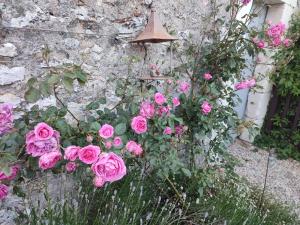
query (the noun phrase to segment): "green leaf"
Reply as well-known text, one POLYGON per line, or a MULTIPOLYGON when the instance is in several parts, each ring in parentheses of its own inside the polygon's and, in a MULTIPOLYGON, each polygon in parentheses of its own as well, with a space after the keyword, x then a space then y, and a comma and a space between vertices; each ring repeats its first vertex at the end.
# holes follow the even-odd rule
POLYGON ((99 103, 97 102, 93 102, 89 103, 86 107, 87 110, 95 110, 99 108, 99 103))
POLYGON ((52 86, 58 83, 60 79, 59 75, 57 74, 50 74, 49 76, 48 74, 47 84, 48 82, 49 86, 52 86))
POLYGON ((95 121, 96 122, 91 123, 90 125, 90 129, 93 131, 99 131, 100 127, 101 127, 100 123, 99 123, 95 121))
POLYGON ((119 124, 115 127, 115 131, 117 135, 123 135, 126 131, 127 128, 126 123, 121 123, 119 124))
POLYGON ((189 170, 185 168, 181 168, 183 173, 185 173, 183 174, 190 178, 192 175, 190 171, 191 170, 189 170))
POLYGON ((72 79, 68 77, 63 77, 62 83, 63 81, 64 87, 68 90, 66 91, 72 92, 73 90, 73 79, 72 79))
POLYGON ((30 78, 27 82, 27 84, 28 86, 32 86, 37 82, 37 78, 33 77, 34 78, 30 78))
POLYGON ((41 94, 39 90, 35 88, 31 87, 30 89, 25 92, 25 100, 31 103, 33 103, 39 100, 41 96, 41 94))

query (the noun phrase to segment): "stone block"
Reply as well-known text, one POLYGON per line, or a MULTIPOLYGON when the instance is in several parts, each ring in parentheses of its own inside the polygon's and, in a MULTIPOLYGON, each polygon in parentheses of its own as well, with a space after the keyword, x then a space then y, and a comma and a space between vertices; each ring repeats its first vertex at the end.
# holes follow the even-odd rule
POLYGON ((266 93, 261 93, 255 92, 257 93, 250 92, 249 96, 248 94, 248 99, 246 111, 245 113, 246 117, 253 119, 259 120, 263 120, 266 114, 271 94, 270 92, 266 93))
POLYGON ((22 101, 23 100, 19 97, 15 95, 10 93, 7 93, 3 95, 0 95, 0 103, 12 103, 10 104, 14 105, 14 107, 18 106, 22 101))
POLYGON ((256 136, 260 134, 260 129, 262 126, 264 121, 263 119, 261 120, 256 120, 248 118, 246 118, 245 121, 247 123, 253 123, 253 127, 249 128, 244 127, 240 132, 241 132, 239 138, 242 140, 252 143, 254 140, 256 136), (255 127, 259 128, 259 129, 252 129, 255 127))
POLYGON ((7 43, 0 45, 0 56, 9 57, 13 57, 18 55, 16 46, 10 43, 7 43))
POLYGON ((266 19, 267 20, 272 21, 270 22, 274 23, 282 22, 288 26, 291 16, 294 12, 295 11, 294 7, 291 6, 287 4, 274 4, 276 5, 271 5, 268 11, 268 13, 266 19))
POLYGON ((25 67, 17 67, 9 68, 5 66, 0 66, 0 85, 6 85, 14 83, 18 81, 20 81, 24 80, 25 72, 25 67))

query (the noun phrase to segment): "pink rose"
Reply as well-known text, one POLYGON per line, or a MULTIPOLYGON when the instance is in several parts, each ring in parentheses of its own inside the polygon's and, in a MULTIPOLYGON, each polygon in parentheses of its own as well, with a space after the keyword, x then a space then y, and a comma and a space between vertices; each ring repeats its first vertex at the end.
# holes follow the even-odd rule
POLYGON ((103 178, 102 177, 98 177, 96 176, 93 181, 95 187, 100 188, 104 186, 105 182, 103 178))
POLYGON ((155 108, 153 104, 152 105, 149 101, 145 101, 141 104, 140 109, 140 115, 144 117, 149 119, 153 117, 155 113, 155 108))
POLYGON ((212 106, 206 101, 204 101, 201 107, 202 109, 202 113, 206 115, 211 112, 212 108, 212 106))
POLYGON ((245 5, 249 4, 251 1, 252 0, 241 0, 242 4, 245 5))
POLYGON ((164 95, 160 93, 156 93, 154 97, 155 102, 159 105, 161 105, 165 103, 166 101, 166 99, 164 95))
POLYGON ((178 136, 179 135, 183 134, 184 130, 184 129, 183 125, 178 125, 176 126, 175 127, 175 132, 178 136))
POLYGON ((281 38, 279 37, 277 37, 272 40, 272 45, 275 47, 277 47, 281 45, 282 43, 281 38))
POLYGON ((67 172, 71 173, 75 171, 77 167, 77 166, 75 162, 68 162, 65 167, 67 172))
POLYGON ((263 40, 259 40, 256 44, 258 48, 262 49, 265 48, 265 42, 263 40))
POLYGON ((126 145, 126 149, 130 152, 134 152, 137 147, 138 144, 134 141, 129 141, 126 145))
POLYGON ((169 106, 160 106, 157 111, 157 113, 160 117, 165 116, 169 116, 170 114, 171 107, 169 106))
POLYGON ((111 141, 107 141, 106 143, 105 141, 105 147, 106 149, 110 149, 112 146, 112 142, 111 141))
POLYGON ((17 175, 20 169, 20 165, 15 165, 11 167, 10 166, 10 171, 9 175, 7 175, 3 172, 0 171, 0 181, 3 180, 10 180, 8 181, 15 179, 15 178, 17 175))
POLYGON ((172 129, 169 127, 167 127, 165 128, 163 133, 167 135, 173 134, 172 133, 172 129))
POLYGON ((55 131, 53 131, 53 135, 49 139, 43 140, 41 140, 37 139, 34 131, 29 131, 26 135, 26 152, 34 157, 41 156, 44 154, 54 151, 59 151, 59 142, 60 136, 59 132, 55 131))
POLYGON ((102 138, 107 139, 113 136, 114 132, 114 128, 110 125, 109 124, 104 124, 101 128, 100 127, 99 134, 102 138))
POLYGON ((52 151, 54 152, 50 152, 43 155, 39 158, 39 167, 43 170, 49 169, 54 167, 58 161, 62 158, 62 154, 58 151, 52 151))
POLYGON ((54 131, 52 127, 51 127, 47 124, 42 122, 42 123, 37 124, 34 129, 35 138, 38 140, 47 140, 54 136, 54 131))
POLYGON ((245 81, 247 85, 248 88, 251 88, 256 85, 256 80, 255 79, 252 79, 245 81))
POLYGON ((75 161, 77 159, 79 150, 80 150, 80 147, 76 146, 68 146, 65 150, 65 152, 64 159, 72 161, 75 161))
POLYGON ((12 112, 13 106, 11 104, 3 103, 5 104, 0 104, 0 136, 1 136, 5 134, 13 128, 13 116, 12 112))
POLYGON ((184 93, 187 93, 188 92, 190 88, 190 84, 187 82, 182 82, 181 84, 180 82, 179 89, 180 91, 184 93))
POLYGON ((96 162, 98 159, 99 153, 100 155, 101 151, 100 147, 92 145, 88 145, 88 146, 81 148, 78 152, 79 159, 83 162, 87 164, 91 164, 96 162))
POLYGON ((147 122, 146 118, 145 118, 141 116, 137 116, 133 118, 131 124, 131 128, 136 132, 134 133, 140 134, 145 133, 147 130, 147 122))
POLYGON ((122 144, 122 140, 121 137, 115 137, 113 141, 113 143, 114 147, 118 147, 122 146, 123 142, 122 144))
POLYGON ((142 145, 137 145, 135 149, 132 153, 136 156, 141 156, 143 152, 143 150, 141 146, 142 145))
POLYGON ((175 97, 174 97, 172 101, 172 102, 175 108, 176 107, 180 105, 180 101, 179 98, 175 97))
POLYGON ((9 192, 8 186, 4 185, 5 184, 0 184, 0 200, 2 200, 6 198, 9 192))
POLYGON ((108 152, 110 153, 105 153, 101 154, 97 162, 92 165, 92 170, 95 174, 97 177, 101 177, 104 181, 112 182, 117 181, 123 178, 126 174, 126 167, 124 162, 122 158, 114 153, 112 152, 108 152))
POLYGON ((248 86, 247 82, 239 82, 234 85, 235 89, 236 90, 240 90, 248 88, 248 86))
POLYGON ((203 76, 203 77, 205 80, 209 80, 212 79, 212 75, 209 73, 205 73, 203 76))
POLYGON ((285 27, 285 23, 284 25, 281 21, 280 23, 272 25, 270 25, 270 26, 267 30, 267 34, 270 38, 274 39, 275 38, 280 38, 284 33, 286 28, 285 27))
POLYGON ((285 47, 289 47, 291 45, 292 41, 293 40, 287 38, 282 41, 282 42, 285 47))

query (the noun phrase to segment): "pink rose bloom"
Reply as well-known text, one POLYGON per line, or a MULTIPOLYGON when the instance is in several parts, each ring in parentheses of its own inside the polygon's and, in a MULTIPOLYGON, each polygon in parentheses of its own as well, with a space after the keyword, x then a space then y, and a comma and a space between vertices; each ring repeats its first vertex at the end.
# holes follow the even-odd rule
POLYGON ((165 103, 166 101, 166 99, 164 95, 160 93, 156 93, 154 97, 155 101, 158 105, 161 105, 165 103))
POLYGON ((110 125, 109 124, 104 124, 101 128, 100 127, 99 134, 102 138, 107 139, 113 136, 114 132, 114 128, 110 125))
POLYGON ((53 128, 48 125, 48 124, 42 122, 42 123, 37 124, 34 129, 35 138, 38 140, 47 140, 51 138, 54 134, 54 132, 53 128))
POLYGON ((141 156, 143 152, 143 150, 141 146, 142 145, 137 145, 135 149, 132 153, 136 156, 141 156))
POLYGON ((179 98, 175 97, 174 97, 172 101, 173 105, 176 107, 180 105, 180 101, 179 98))
POLYGON ((110 153, 105 153, 101 154, 97 162, 93 164, 91 169, 95 174, 97 177, 101 177, 104 181, 112 182, 117 181, 123 178, 126 174, 126 167, 124 162, 122 158, 111 151, 110 153))
POLYGON ((280 23, 272 25, 270 25, 270 26, 267 30, 267 34, 269 37, 274 39, 275 38, 280 38, 284 33, 286 28, 285 27, 285 23, 284 25, 281 21, 280 23))
POLYGON ((240 90, 248 88, 248 86, 247 82, 239 82, 234 85, 235 89, 236 90, 240 90))
POLYGON ((160 117, 165 116, 163 115, 169 116, 170 114, 171 107, 169 106, 162 106, 158 108, 157 113, 160 117))
POLYGON ((204 101, 201 107, 202 109, 202 113, 206 115, 211 112, 212 108, 212 106, 206 101, 204 101))
POLYGON ((248 88, 251 88, 256 85, 256 80, 255 79, 252 79, 245 81, 247 85, 248 88))
POLYGON ((188 92, 190 88, 190 84, 187 82, 182 82, 181 84, 180 82, 179 89, 180 91, 184 93, 187 93, 188 92))
POLYGON ((209 80, 212 79, 212 75, 209 73, 205 73, 203 76, 203 77, 205 80, 209 80))
POLYGON ((291 45, 292 41, 293 40, 287 38, 282 41, 282 42, 285 47, 289 47, 291 45))
POLYGON ((105 143, 105 147, 106 149, 110 149, 112 146, 112 142, 109 141, 105 143))
POLYGON ((59 142, 60 136, 59 132, 55 131, 53 132, 53 136, 46 140, 41 140, 37 139, 34 131, 29 131, 26 135, 26 152, 34 157, 41 156, 44 154, 54 151, 59 151, 59 142))
POLYGON ((4 185, 5 184, 0 184, 0 200, 2 200, 6 198, 9 192, 8 186, 4 185))
POLYGON ((91 135, 87 135, 86 140, 88 143, 92 143, 93 141, 93 136, 91 135))
POLYGON ((176 126, 175 127, 175 131, 176 135, 180 135, 183 134, 184 130, 184 129, 183 125, 178 125, 176 126))
POLYGON ((5 134, 13 128, 13 116, 12 112, 13 106, 11 104, 3 103, 5 104, 0 104, 0 136, 1 136, 5 134))
POLYGON ((172 133, 172 129, 169 127, 167 127, 165 128, 163 133, 167 135, 173 134, 172 133))
POLYGON ((131 124, 131 128, 136 132, 134 133, 140 134, 145 133, 147 130, 147 122, 146 118, 145 118, 141 116, 137 116, 133 118, 131 124))
POLYGON ((173 81, 169 79, 168 81, 167 79, 167 84, 169 84, 169 85, 173 83, 173 81))
POLYGON ((76 146, 68 146, 65 150, 64 160, 65 159, 71 161, 75 161, 77 159, 79 150, 80 150, 80 147, 76 146))
POLYGON ((113 143, 114 147, 118 147, 122 146, 123 143, 121 137, 115 137, 113 141, 113 143))
POLYGON ((251 1, 252 0, 241 0, 242 4, 245 5, 249 4, 251 1))
POLYGON ((95 187, 100 188, 104 186, 105 182, 103 178, 101 177, 96 176, 93 181, 95 187))
POLYGON ((144 101, 144 103, 143 101, 140 107, 140 115, 144 117, 149 119, 153 117, 155 113, 155 106, 148 101, 144 101))
POLYGON ((10 180, 8 181, 15 179, 15 178, 17 175, 20 169, 20 165, 15 165, 10 168, 10 172, 9 175, 7 175, 3 172, 0 171, 0 181, 3 180, 10 180))
POLYGON ((138 145, 135 141, 129 141, 126 145, 126 149, 130 152, 134 152, 138 145))
POLYGON ((61 152, 57 151, 52 151, 54 152, 47 153, 43 155, 39 158, 39 167, 43 170, 49 169, 54 167, 58 161, 62 158, 62 156, 61 152))
POLYGON ((265 42, 262 40, 261 40, 256 43, 257 47, 261 49, 265 48, 265 42))
POLYGON ((280 37, 277 37, 272 40, 272 44, 275 48, 276 47, 280 46, 282 42, 280 37))
POLYGON ((77 167, 77 166, 75 162, 68 162, 65 167, 67 172, 71 173, 75 171, 77 167))
POLYGON ((100 147, 92 145, 88 145, 88 146, 81 148, 78 152, 79 159, 83 162, 87 164, 91 164, 96 162, 98 159, 99 153, 100 155, 101 151, 100 147))

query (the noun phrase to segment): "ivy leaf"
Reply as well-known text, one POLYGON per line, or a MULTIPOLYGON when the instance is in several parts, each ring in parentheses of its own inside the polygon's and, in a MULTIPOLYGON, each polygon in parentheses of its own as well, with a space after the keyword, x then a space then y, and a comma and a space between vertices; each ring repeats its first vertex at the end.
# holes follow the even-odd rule
POLYGON ((68 90, 66 91, 72 92, 73 90, 73 79, 72 79, 68 77, 63 77, 62 83, 63 81, 64 87, 68 90))
POLYGON ((121 123, 119 124, 115 127, 115 131, 117 135, 123 135, 126 131, 127 128, 126 123, 121 123))
POLYGON ((60 79, 59 76, 60 75, 55 74, 51 74, 48 76, 47 83, 50 85, 48 86, 52 86, 58 83, 60 79))
POLYGON ((32 87, 30 89, 25 92, 25 100, 31 103, 33 103, 39 100, 41 96, 41 92, 37 89, 32 87))
POLYGON ((190 178, 192 175, 190 171, 191 170, 185 169, 187 168, 182 168, 182 173, 183 171, 184 175, 190 178))
POLYGON ((101 126, 100 123, 99 123, 95 121, 96 122, 91 123, 90 125, 90 129, 94 131, 98 131, 99 130, 101 126))

